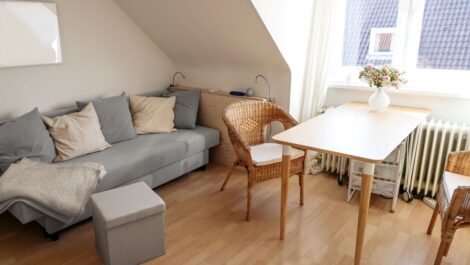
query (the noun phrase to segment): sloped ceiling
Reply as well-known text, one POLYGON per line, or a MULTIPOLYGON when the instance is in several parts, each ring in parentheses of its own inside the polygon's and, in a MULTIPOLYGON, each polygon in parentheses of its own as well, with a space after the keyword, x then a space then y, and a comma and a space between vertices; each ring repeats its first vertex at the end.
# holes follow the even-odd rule
POLYGON ((265 69, 275 69, 288 71, 288 67, 270 35, 255 9, 250 0, 114 0, 152 39, 178 66, 233 66, 242 68, 265 69))
POLYGON ((243 91, 249 87, 254 89, 257 96, 268 96, 267 86, 264 82, 254 83, 256 74, 263 74, 268 78, 272 89, 271 94, 276 102, 288 110, 289 105, 291 77, 290 70, 274 41, 251 1, 247 0, 114 0, 136 23, 170 58, 174 63, 177 70, 185 72, 186 80, 180 80, 176 83, 183 85, 214 89, 243 91))

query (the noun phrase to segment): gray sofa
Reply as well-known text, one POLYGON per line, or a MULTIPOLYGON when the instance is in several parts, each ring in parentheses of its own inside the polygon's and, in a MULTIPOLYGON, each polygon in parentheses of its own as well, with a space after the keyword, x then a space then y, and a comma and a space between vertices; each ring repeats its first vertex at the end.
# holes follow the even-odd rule
MULTIPOLYGON (((90 154, 60 163, 70 163, 93 162, 99 163, 105 166, 107 173, 97 187, 96 192, 102 191, 137 182, 145 182, 149 187, 154 188, 207 164, 209 159, 209 148, 219 144, 219 132, 215 129, 199 126, 192 130, 179 129, 175 132, 167 134, 154 134, 140 135, 130 140, 113 144, 111 148, 100 152, 90 154)), ((91 216, 91 206, 89 202, 84 213, 72 223, 65 224, 19 201, 8 209, 23 224, 33 221, 37 222, 44 227, 46 233, 53 236, 53 239, 57 239, 57 232, 91 216)))

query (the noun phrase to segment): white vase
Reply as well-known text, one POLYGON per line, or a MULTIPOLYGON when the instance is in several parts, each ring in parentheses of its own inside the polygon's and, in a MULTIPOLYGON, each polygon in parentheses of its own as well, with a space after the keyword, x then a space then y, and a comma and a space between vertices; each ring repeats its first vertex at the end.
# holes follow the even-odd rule
POLYGON ((372 111, 376 112, 380 112, 386 109, 390 104, 390 100, 389 96, 385 93, 385 88, 381 87, 378 87, 376 91, 369 99, 369 105, 372 111))

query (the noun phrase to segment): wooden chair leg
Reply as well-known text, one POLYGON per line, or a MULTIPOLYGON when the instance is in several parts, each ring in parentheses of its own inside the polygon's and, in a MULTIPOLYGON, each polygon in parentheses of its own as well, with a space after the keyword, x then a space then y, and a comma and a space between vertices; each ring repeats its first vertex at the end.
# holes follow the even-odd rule
POLYGON ((252 186, 253 185, 248 184, 247 191, 247 203, 246 216, 246 220, 247 222, 250 221, 251 202, 252 196, 251 190, 252 186))
POLYGON ((435 260, 434 265, 440 265, 441 263, 445 252, 446 246, 447 245, 445 241, 441 239, 441 240, 437 255, 435 260))
POLYGON ((429 225, 427 230, 427 234, 430 235, 432 234, 433 228, 435 224, 437 217, 439 213, 439 207, 438 203, 436 203, 429 225))
POLYGON ((451 243, 452 242, 448 242, 447 244, 446 242, 446 246, 444 251, 444 255, 446 258, 449 251, 451 243))
POLYGON ((231 168, 230 169, 227 176, 226 177, 220 189, 220 191, 223 191, 225 188, 232 174, 234 169, 238 164, 238 162, 235 162, 231 168))
POLYGON ((303 206, 304 204, 304 176, 303 174, 299 174, 299 178, 300 192, 300 205, 303 206))
MULTIPOLYGON (((447 256, 448 253, 452 242, 453 241, 453 234, 454 236, 455 230, 452 230, 450 233, 452 236, 450 239, 451 240, 446 243, 446 247, 444 252, 444 256, 447 256)), ((448 236, 450 234, 448 233, 447 233, 448 236)))

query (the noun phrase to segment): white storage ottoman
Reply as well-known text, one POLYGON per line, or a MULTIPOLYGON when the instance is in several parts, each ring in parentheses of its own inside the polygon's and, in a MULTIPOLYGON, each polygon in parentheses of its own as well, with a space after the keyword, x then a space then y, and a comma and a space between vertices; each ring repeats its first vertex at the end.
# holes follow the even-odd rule
POLYGON ((93 208, 93 220, 95 231, 96 244, 99 252, 102 257, 105 264, 110 265, 121 265, 138 264, 151 259, 165 254, 164 233, 164 218, 165 204, 162 199, 143 182, 139 182, 134 184, 94 194, 91 197, 93 208))

